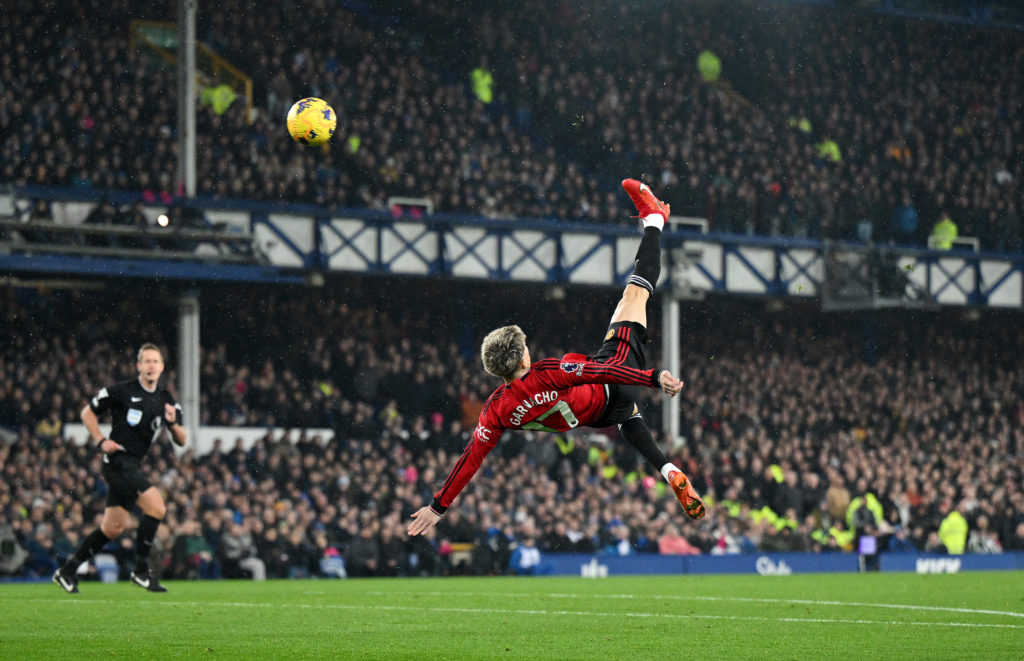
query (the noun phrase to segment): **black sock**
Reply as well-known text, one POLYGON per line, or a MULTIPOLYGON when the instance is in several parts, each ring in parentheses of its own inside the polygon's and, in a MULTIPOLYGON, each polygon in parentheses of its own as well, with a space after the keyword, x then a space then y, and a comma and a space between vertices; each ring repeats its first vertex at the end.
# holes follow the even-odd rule
POLYGON ((661 230, 654 227, 646 227, 635 259, 635 266, 632 274, 626 283, 642 287, 652 294, 659 278, 661 267, 661 230))
POLYGON ((74 574, 82 563, 91 559, 110 539, 104 534, 100 528, 97 528, 83 540, 75 554, 69 557, 62 568, 65 573, 74 574))
POLYGON ((642 455, 660 472, 663 466, 670 461, 656 444, 652 434, 644 421, 639 415, 635 415, 619 426, 622 437, 642 455))
POLYGON ((136 548, 136 573, 141 574, 149 571, 149 565, 148 561, 154 538, 160 523, 160 520, 148 515, 144 515, 141 520, 138 528, 136 548))

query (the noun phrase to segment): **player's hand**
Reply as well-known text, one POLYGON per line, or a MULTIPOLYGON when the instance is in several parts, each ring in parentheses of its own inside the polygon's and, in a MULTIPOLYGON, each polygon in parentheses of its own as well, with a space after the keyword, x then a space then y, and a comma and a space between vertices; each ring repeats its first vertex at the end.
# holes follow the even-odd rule
POLYGON ((173 425, 176 421, 176 408, 169 403, 165 403, 165 413, 164 417, 168 425, 173 425))
POLYGON ((107 438, 100 443, 99 447, 101 451, 107 454, 112 454, 119 451, 123 451, 124 447, 118 443, 112 440, 107 438))
POLYGON ((668 371, 664 371, 660 373, 659 381, 663 392, 671 397, 675 396, 683 389, 683 382, 675 377, 668 371))
POLYGON ((407 531, 410 536, 414 536, 422 534, 437 524, 441 517, 428 506, 424 506, 411 515, 412 521, 409 525, 407 531))

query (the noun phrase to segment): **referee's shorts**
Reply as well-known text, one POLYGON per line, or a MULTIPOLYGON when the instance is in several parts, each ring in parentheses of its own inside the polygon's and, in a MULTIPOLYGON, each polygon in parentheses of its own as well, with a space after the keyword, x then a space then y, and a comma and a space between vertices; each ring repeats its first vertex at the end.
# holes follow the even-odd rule
POLYGON ((121 451, 113 454, 104 454, 101 472, 104 480, 108 486, 106 503, 107 507, 121 507, 131 512, 140 494, 152 486, 142 469, 141 461, 129 455, 125 452, 121 451))
MULTIPOLYGON (((593 357, 593 362, 620 365, 642 370, 647 369, 645 347, 649 340, 646 328, 642 324, 632 321, 623 321, 610 324, 605 339, 598 352, 593 357)), ((600 420, 590 426, 599 428, 624 423, 633 413, 636 401, 642 386, 615 384, 607 384, 608 401, 600 420)))

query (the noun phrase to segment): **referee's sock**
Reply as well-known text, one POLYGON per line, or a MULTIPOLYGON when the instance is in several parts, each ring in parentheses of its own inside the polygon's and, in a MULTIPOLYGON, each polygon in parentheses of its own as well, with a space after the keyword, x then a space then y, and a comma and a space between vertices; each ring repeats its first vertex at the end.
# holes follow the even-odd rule
POLYGON ((622 437, 652 464, 655 468, 660 470, 669 460, 656 443, 651 432, 640 415, 634 415, 618 426, 622 437))
POLYGON ((84 539, 75 553, 67 559, 62 569, 66 573, 73 575, 81 564, 93 558, 96 552, 103 548, 110 539, 103 532, 101 528, 97 528, 84 539))
POLYGON ((640 245, 636 254, 634 269, 626 283, 642 287, 652 294, 659 278, 661 267, 661 229, 653 226, 647 226, 644 230, 640 245))
POLYGON ((142 574, 149 571, 149 557, 154 539, 161 520, 145 514, 141 519, 138 529, 136 548, 136 574, 142 574))

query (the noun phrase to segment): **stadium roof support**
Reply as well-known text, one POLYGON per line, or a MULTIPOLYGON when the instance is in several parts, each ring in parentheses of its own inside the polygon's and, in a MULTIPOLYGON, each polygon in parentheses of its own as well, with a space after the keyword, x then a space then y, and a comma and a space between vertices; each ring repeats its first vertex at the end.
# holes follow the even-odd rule
POLYGON ((178 96, 178 136, 179 144, 178 167, 178 181, 187 199, 196 196, 196 104, 197 100, 195 75, 196 67, 196 13, 198 0, 178 0, 178 37, 177 62, 178 96))
MULTIPOLYGON (((680 348, 682 343, 680 324, 680 306, 679 299, 673 292, 669 292, 662 297, 662 318, 663 366, 678 378, 682 378, 680 368, 680 348)), ((681 437, 680 408, 676 399, 664 397, 662 405, 662 428, 665 435, 674 442, 681 437)))
POLYGON ((198 438, 200 423, 200 315, 201 309, 198 292, 191 290, 186 292, 177 300, 178 310, 179 339, 178 353, 179 373, 178 384, 180 388, 179 401, 187 414, 184 418, 184 425, 192 442, 198 438))

